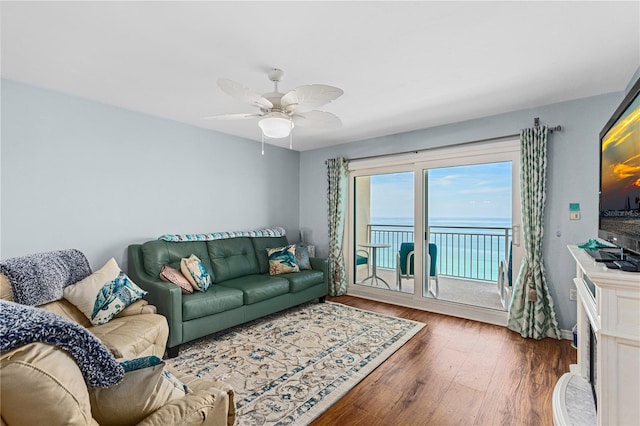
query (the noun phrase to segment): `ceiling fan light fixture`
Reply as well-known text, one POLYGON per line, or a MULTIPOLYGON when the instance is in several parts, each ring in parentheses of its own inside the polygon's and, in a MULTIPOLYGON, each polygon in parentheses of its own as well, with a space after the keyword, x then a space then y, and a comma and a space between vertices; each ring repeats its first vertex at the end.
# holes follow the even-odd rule
POLYGON ((284 138, 290 135, 291 132, 294 127, 294 123, 289 117, 282 113, 278 112, 273 112, 268 114, 257 123, 265 136, 272 139, 284 138))

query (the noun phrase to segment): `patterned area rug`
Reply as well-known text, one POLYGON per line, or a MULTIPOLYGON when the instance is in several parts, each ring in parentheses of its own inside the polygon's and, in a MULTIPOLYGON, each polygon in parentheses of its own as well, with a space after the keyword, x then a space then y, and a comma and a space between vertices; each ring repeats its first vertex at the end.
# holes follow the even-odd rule
POLYGON ((225 381, 235 388, 238 425, 306 424, 311 422, 423 328, 425 324, 362 310, 336 303, 327 302, 306 304, 235 328, 182 345, 179 356, 166 362, 178 370, 206 379, 225 381))

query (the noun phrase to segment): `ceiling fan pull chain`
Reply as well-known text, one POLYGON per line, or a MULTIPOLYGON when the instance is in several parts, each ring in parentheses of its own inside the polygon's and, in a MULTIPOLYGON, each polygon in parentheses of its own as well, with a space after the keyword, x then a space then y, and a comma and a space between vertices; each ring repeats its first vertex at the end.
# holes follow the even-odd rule
POLYGON ((292 150, 292 127, 293 129, 292 123, 294 122, 290 121, 290 131, 289 136, 290 140, 289 149, 292 150))

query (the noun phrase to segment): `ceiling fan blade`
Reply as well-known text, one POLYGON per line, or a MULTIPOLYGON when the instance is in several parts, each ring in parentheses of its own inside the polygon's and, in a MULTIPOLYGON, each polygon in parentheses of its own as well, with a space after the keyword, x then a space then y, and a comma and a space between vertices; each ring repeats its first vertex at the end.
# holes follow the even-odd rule
POLYGON ((312 128, 338 128, 342 126, 340 118, 333 114, 328 112, 314 110, 303 113, 297 113, 293 115, 294 122, 296 126, 312 128))
POLYGON ((327 104, 341 96, 344 93, 343 90, 332 86, 320 84, 313 84, 311 85, 303 85, 285 94, 281 99, 281 105, 288 111, 309 111, 327 104))
POLYGON ((240 113, 236 114, 229 114, 210 116, 200 118, 206 120, 237 120, 248 119, 262 116, 262 114, 254 113, 240 113))
POLYGON ((249 89, 234 81, 227 79, 218 79, 217 82, 218 86, 227 94, 240 101, 245 102, 263 109, 269 109, 273 107, 273 104, 256 92, 249 89))

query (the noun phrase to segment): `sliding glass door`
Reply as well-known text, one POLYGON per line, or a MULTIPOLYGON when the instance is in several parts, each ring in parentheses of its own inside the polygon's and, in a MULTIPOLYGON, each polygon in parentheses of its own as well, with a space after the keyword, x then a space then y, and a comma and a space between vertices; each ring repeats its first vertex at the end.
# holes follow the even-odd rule
POLYGON ((428 266, 425 296, 442 300, 493 309, 504 309, 498 283, 500 263, 508 260, 511 243, 511 230, 513 222, 513 161, 494 162, 429 168, 423 171, 427 197, 425 252, 430 256, 424 264, 428 266))
POLYGON ((489 314, 493 321, 504 316, 509 297, 509 283, 504 280, 508 267, 517 272, 522 255, 520 248, 519 144, 516 140, 453 147, 350 163, 348 259, 351 294, 464 316, 476 308, 497 313, 489 314))
POLYGON ((352 256, 355 284, 393 291, 401 291, 413 294, 413 286, 402 286, 402 278, 406 279, 413 269, 408 272, 399 266, 402 259, 398 257, 402 250, 414 245, 414 173, 409 171, 375 173, 365 174, 353 177, 354 201, 354 209, 352 230, 354 243, 352 256))

